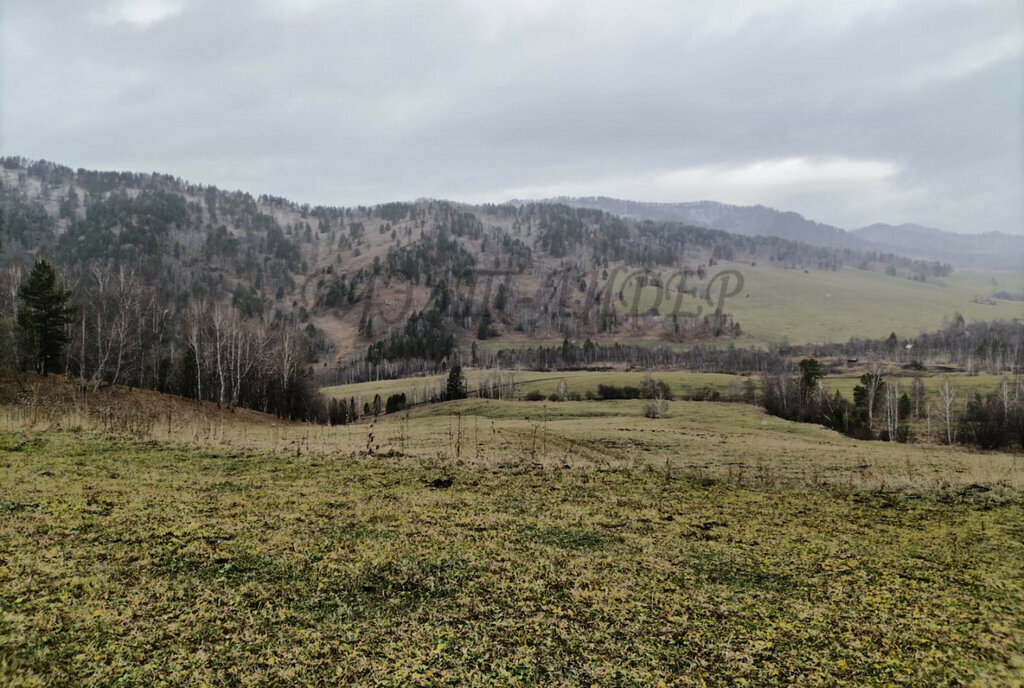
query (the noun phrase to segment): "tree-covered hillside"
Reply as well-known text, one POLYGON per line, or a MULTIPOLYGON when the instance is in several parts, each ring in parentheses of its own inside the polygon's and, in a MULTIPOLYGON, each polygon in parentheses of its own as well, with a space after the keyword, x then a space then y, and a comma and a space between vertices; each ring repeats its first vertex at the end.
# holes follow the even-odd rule
MULTIPOLYGON (((95 340, 106 325, 94 314, 114 291, 115 275, 129 275, 161 310, 148 321, 185 322, 189 313, 227 311, 240 322, 257 323, 271 331, 294 330, 318 369, 339 364, 409 365, 411 359, 428 359, 434 364, 468 353, 475 343, 487 340, 612 340, 623 337, 678 342, 744 338, 744 330, 720 295, 722 270, 744 265, 792 270, 835 271, 847 266, 923 282, 944 277, 950 266, 845 248, 826 248, 772 237, 744 236, 673 222, 641 221, 557 203, 526 203, 472 206, 435 200, 347 208, 301 205, 282 198, 198 185, 168 175, 76 170, 53 163, 12 157, 0 159, 1 238, 4 263, 28 268, 38 255, 55 260, 68 287, 83 299, 75 337, 95 340), (661 302, 683 304, 672 311, 640 300, 656 288, 661 302)), ((188 348, 180 326, 166 332, 166 347, 188 348)), ((82 367, 95 369, 102 354, 78 347, 82 367)))

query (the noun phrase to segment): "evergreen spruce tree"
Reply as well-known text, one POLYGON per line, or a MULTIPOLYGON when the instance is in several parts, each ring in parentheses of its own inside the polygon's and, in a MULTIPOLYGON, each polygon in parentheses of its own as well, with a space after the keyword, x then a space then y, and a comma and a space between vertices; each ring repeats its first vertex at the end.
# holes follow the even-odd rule
POLYGON ((463 399, 467 397, 466 383, 461 366, 456 364, 451 370, 448 378, 445 396, 446 400, 463 399))
POLYGON ((72 292, 58 286, 55 269, 46 260, 38 260, 25 283, 20 288, 18 293, 24 304, 18 314, 18 325, 22 333, 24 360, 30 361, 37 372, 43 375, 60 369, 60 358, 69 339, 65 326, 70 323, 74 310, 68 304, 72 292))

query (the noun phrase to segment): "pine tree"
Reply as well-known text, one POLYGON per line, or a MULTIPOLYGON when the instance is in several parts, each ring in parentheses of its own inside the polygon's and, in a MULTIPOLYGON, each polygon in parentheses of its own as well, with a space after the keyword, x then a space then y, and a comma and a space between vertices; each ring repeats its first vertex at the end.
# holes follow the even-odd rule
POLYGON ((22 332, 25 358, 31 361, 35 370, 43 375, 59 369, 61 356, 69 338, 65 325, 70 323, 74 310, 68 304, 72 292, 58 286, 56 272, 46 260, 39 260, 35 264, 28 278, 18 291, 24 305, 18 315, 18 325, 22 332))
POLYGON ((448 400, 463 399, 467 397, 466 382, 460 365, 455 365, 451 370, 447 382, 445 398, 448 400))

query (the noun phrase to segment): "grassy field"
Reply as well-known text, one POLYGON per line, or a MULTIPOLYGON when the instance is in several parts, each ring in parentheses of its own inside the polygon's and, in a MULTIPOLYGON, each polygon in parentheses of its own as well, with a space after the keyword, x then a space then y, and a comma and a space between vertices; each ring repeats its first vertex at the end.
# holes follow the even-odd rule
MULTIPOLYGON (((661 326, 644 325, 637 331, 628 320, 615 335, 593 335, 596 342, 666 347, 680 352, 696 346, 717 347, 738 346, 764 348, 781 343, 798 344, 846 342, 852 338, 884 338, 893 332, 903 338, 938 329, 958 312, 969 322, 1024 319, 1024 302, 991 298, 996 291, 1024 292, 1024 273, 984 273, 964 270, 925 283, 847 267, 834 271, 787 269, 721 261, 711 269, 705 281, 691 280, 687 285, 702 288, 717 271, 734 270, 743 274, 743 289, 725 301, 725 309, 742 327, 743 335, 677 343, 664 338, 661 326), (643 327, 652 328, 645 335, 643 327)), ((707 314, 715 308, 702 298, 685 295, 680 301, 676 291, 666 293, 655 287, 643 287, 636 296, 635 270, 611 270, 612 289, 606 289, 620 315, 633 311, 634 300, 642 314, 654 307, 665 317, 678 307, 681 312, 707 314)), ((563 337, 550 333, 537 339, 511 333, 475 344, 483 351, 560 345, 563 337)), ((680 284, 677 277, 669 285, 672 289, 680 284)), ((728 289, 734 289, 737 282, 731 280, 728 289)), ((673 272, 660 271, 665 278, 673 272)), ((722 285, 718 281, 714 297, 722 285)))
MULTIPOLYGON (((707 390, 713 390, 727 399, 741 398, 748 380, 760 387, 760 377, 683 371, 657 371, 647 372, 615 370, 599 371, 503 371, 466 368, 464 372, 469 390, 474 393, 482 377, 501 381, 503 390, 512 382, 516 398, 522 398, 533 391, 548 396, 563 387, 566 395, 578 395, 585 398, 589 394, 597 395, 599 385, 628 386, 638 387, 648 377, 668 383, 674 397, 682 399, 708 398, 707 390)), ((385 401, 390 394, 405 393, 408 399, 421 402, 443 392, 448 374, 324 387, 321 391, 328 396, 345 399, 353 398, 369 401, 378 393, 385 401)), ((955 374, 950 376, 928 375, 922 377, 927 398, 935 399, 938 390, 947 376, 956 388, 961 402, 976 393, 983 395, 995 392, 1004 376, 982 374, 976 375, 955 374)), ((852 399, 854 386, 860 384, 859 373, 831 375, 824 378, 825 387, 832 392, 838 391, 848 399, 852 399)), ((886 374, 889 384, 899 384, 901 389, 910 395, 914 378, 904 373, 886 374)))
MULTIPOLYGON (((938 390, 947 378, 957 390, 958 398, 962 401, 976 393, 983 396, 995 392, 1003 380, 1013 380, 1008 376, 985 374, 978 375, 952 375, 948 376, 930 375, 922 377, 926 394, 930 398, 934 400, 938 390)), ((848 399, 852 399, 854 387, 860 383, 860 375, 834 375, 825 378, 825 386, 831 391, 839 391, 848 399)), ((887 384, 899 384, 901 390, 911 395, 914 378, 909 376, 885 375, 887 384)))
POLYGON ((347 452, 293 454, 116 440, 65 433, 6 432, 0 438, 0 683, 7 685, 672 685, 1017 685, 1024 674, 1023 504, 976 488, 947 492, 944 497, 887 491, 761 489, 654 469, 584 470, 534 466, 512 453, 487 469, 431 459, 369 457, 347 452))
POLYGON ((0 685, 441 686, 1023 685, 1024 665, 1024 462, 1019 454, 970 452, 955 447, 858 442, 812 425, 789 423, 742 404, 671 401, 665 418, 643 419, 639 401, 545 403, 475 400, 428 406, 368 423, 331 428, 282 422, 136 391, 114 390, 77 406, 52 379, 23 404, 0 406, 0 685))
MULTIPOLYGON (((726 300, 725 310, 739 322, 751 342, 787 342, 791 344, 846 341, 853 337, 884 338, 892 331, 904 337, 937 329, 958 310, 967 321, 979 320, 1016 319, 1024 318, 1024 303, 998 299, 993 304, 977 303, 975 297, 987 298, 998 288, 1013 292, 1024 290, 1024 273, 1003 273, 992 275, 970 272, 959 272, 947 277, 924 283, 846 267, 836 271, 802 271, 722 262, 711 270, 736 269, 744 276, 743 292, 726 300)), ((656 302, 656 288, 645 286, 639 299, 640 311, 644 312, 656 302)), ((682 310, 691 311, 701 304, 708 311, 708 303, 688 297, 683 300, 682 310)), ((675 298, 664 297, 660 307, 661 313, 671 313, 675 298)), ((629 284, 624 291, 625 303, 631 306, 635 297, 629 284)))
MULTIPOLYGON (((566 394, 597 394, 599 385, 639 386, 648 375, 644 372, 629 372, 617 370, 601 371, 519 371, 465 368, 464 372, 469 390, 475 391, 481 378, 500 379, 506 387, 510 382, 514 385, 515 395, 521 397, 531 392, 539 392, 546 395, 556 393, 561 383, 565 383, 566 394)), ((379 393, 384 400, 391 394, 406 393, 408 398, 422 400, 443 392, 448 374, 438 375, 324 387, 321 391, 328 396, 346 399, 352 397, 370 400, 379 393)), ((733 375, 679 371, 652 372, 651 377, 665 381, 676 396, 687 397, 707 388, 718 389, 723 392, 742 384, 746 378, 733 375)))

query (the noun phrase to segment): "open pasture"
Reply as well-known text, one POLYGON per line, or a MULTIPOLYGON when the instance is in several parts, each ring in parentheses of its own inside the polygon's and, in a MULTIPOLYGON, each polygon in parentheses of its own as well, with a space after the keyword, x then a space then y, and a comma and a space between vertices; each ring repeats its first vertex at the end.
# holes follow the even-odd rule
MULTIPOLYGON (((63 431, 100 432, 109 436, 291 454, 403 456, 411 460, 431 460, 486 469, 502 465, 531 465, 596 470, 641 468, 735 482, 752 487, 899 489, 932 492, 978 484, 1014 490, 1024 487, 1024 464, 1016 454, 986 453, 926 443, 906 444, 856 441, 819 426, 785 421, 748 404, 683 401, 668 401, 664 418, 644 418, 642 400, 537 402, 481 399, 422 405, 411 410, 334 427, 283 421, 252 412, 233 411, 141 391, 111 390, 85 403, 62 393, 72 386, 54 382, 30 404, 0 406, 0 431, 63 431)), ((603 380, 614 373, 588 373, 603 380)))
POLYGON ((60 397, 59 382, 30 402, 0 408, 0 683, 13 686, 110 685, 314 686, 597 685, 602 686, 851 685, 1019 685, 1024 675, 1024 530, 1024 463, 1019 455, 973 453, 950 447, 857 442, 818 427, 786 422, 743 404, 672 401, 664 418, 643 419, 640 401, 535 403, 472 399, 423 407, 370 422, 330 428, 283 422, 140 392, 110 390, 101 406, 60 397))
MULTIPOLYGON (((793 344, 843 342, 853 338, 883 338, 894 332, 899 336, 912 336, 924 331, 933 331, 959 311, 966 320, 1012 320, 1024 317, 1024 303, 989 297, 997 290, 1015 292, 1024 290, 1024 275, 1017 273, 986 274, 964 270, 924 283, 844 266, 836 271, 785 269, 722 261, 708 270, 711 276, 722 270, 736 270, 743 275, 742 291, 724 300, 724 310, 740 323, 746 336, 740 342, 786 342, 793 344)), ((643 287, 636 295, 636 281, 623 272, 612 292, 616 297, 621 290, 623 298, 615 307, 622 313, 632 311, 635 302, 641 314, 656 306, 662 315, 670 315, 676 306, 678 278, 673 280, 668 294, 652 286, 643 287)), ((715 309, 703 299, 686 295, 680 302, 680 311, 708 313, 715 309)), ((715 304, 723 284, 720 280, 713 288, 712 300, 715 304)), ((736 288, 736 279, 727 284, 730 291, 736 288)), ((694 281, 692 285, 707 287, 707 282, 694 281)))
MULTIPOLYGON (((761 488, 649 466, 587 469, 554 465, 555 447, 547 447, 548 464, 535 465, 523 443, 486 467, 444 456, 381 455, 352 452, 293 452, 116 440, 83 433, 3 432, 0 439, 0 682, 10 686, 309 685, 424 686, 501 685, 1018 685, 1024 668, 1021 500, 975 486, 932 495, 901 491, 761 488)), ((728 461, 727 449, 713 436, 702 439, 704 461, 728 461)))

